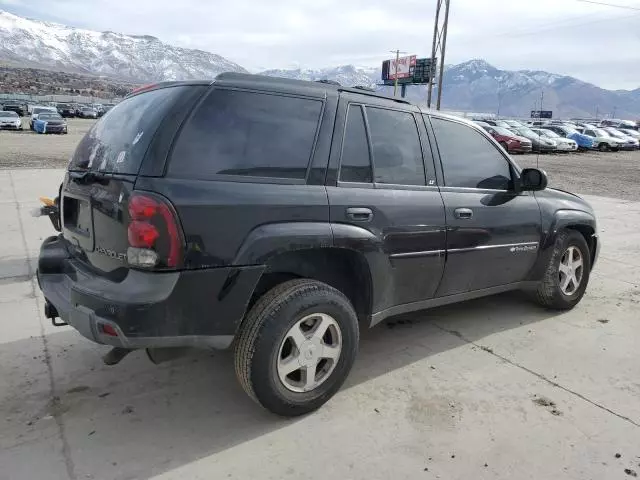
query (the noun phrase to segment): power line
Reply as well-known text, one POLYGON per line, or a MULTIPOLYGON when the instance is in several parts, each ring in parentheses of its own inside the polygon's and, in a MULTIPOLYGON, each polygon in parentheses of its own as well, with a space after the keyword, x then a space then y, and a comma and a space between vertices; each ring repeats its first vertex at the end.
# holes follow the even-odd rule
POLYGON ((602 2, 595 1, 591 0, 576 0, 576 1, 584 3, 588 3, 598 5, 611 7, 625 9, 631 10, 640 11, 640 7, 636 7, 624 5, 613 4, 602 2))

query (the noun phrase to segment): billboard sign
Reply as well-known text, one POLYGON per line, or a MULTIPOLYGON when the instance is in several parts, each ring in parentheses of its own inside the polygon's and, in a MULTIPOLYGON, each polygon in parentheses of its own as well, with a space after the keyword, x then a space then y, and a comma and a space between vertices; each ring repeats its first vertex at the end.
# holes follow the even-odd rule
MULTIPOLYGON (((411 56, 401 57, 397 60, 397 79, 409 78, 413 77, 413 75, 416 63, 416 54, 411 56)), ((389 67, 388 80, 396 80, 396 59, 389 60, 389 67)))
POLYGON ((547 119, 551 119, 552 117, 552 111, 541 111, 533 110, 535 111, 531 111, 531 118, 547 119))

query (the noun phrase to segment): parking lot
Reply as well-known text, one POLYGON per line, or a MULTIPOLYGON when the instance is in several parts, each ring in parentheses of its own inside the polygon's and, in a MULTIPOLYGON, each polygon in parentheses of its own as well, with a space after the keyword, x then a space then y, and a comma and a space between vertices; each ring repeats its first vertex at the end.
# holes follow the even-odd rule
POLYGON ((48 220, 29 216, 40 195, 54 195, 73 147, 92 122, 71 119, 69 136, 0 132, 0 214, 6 227, 0 232, 0 303, 4 313, 0 338, 0 479, 221 479, 225 478, 322 479, 623 479, 640 472, 640 377, 638 373, 640 286, 640 152, 517 156, 520 165, 538 165, 548 171, 551 185, 582 193, 597 210, 603 249, 584 300, 575 310, 561 314, 540 309, 515 292, 394 319, 362 334, 360 354, 349 379, 338 395, 318 412, 295 420, 284 420, 259 409, 244 393, 236 381, 230 352, 202 352, 154 367, 141 352, 134 352, 116 367, 104 367, 100 357, 109 349, 93 344, 68 327, 55 328, 43 317, 43 300, 34 277, 40 242, 54 232, 48 220))

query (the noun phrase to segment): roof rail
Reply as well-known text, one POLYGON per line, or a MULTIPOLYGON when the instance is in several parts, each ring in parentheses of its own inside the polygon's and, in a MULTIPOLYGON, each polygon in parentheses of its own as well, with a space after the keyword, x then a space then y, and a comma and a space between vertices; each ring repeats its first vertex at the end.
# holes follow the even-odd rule
POLYGON ((352 87, 359 90, 362 90, 371 92, 375 92, 376 90, 368 86, 359 85, 352 87))
POLYGON ((319 79, 321 80, 316 80, 316 82, 321 83, 329 84, 337 86, 343 86, 338 82, 333 80, 327 79, 319 79))

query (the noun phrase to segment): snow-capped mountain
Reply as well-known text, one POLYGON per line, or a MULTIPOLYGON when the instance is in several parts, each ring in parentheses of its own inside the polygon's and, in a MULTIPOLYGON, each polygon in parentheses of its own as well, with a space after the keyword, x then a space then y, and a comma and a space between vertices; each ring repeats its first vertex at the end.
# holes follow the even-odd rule
POLYGON ((218 55, 207 52, 171 46, 152 36, 134 36, 111 32, 102 32, 73 28, 58 24, 27 19, 0 10, 0 61, 11 65, 50 69, 107 76, 138 81, 178 80, 196 78, 212 78, 222 71, 245 71, 242 67, 218 55))
MULTIPOLYGON (((542 99, 542 110, 553 110, 555 117, 592 117, 598 112, 600 116, 616 111, 616 115, 625 118, 635 118, 640 116, 640 89, 632 91, 612 91, 603 89, 572 77, 536 70, 509 71, 500 69, 481 59, 475 59, 456 65, 445 66, 442 106, 447 110, 495 113, 506 116, 528 116, 531 110, 540 109, 542 99)), ((312 80, 326 79, 335 80, 345 86, 363 85, 376 87, 381 92, 392 95, 392 87, 381 87, 381 70, 373 68, 359 68, 349 65, 340 67, 316 70, 271 70, 262 73, 289 78, 312 80)), ((411 86, 407 88, 407 98, 422 105, 427 102, 426 86, 411 86)))
POLYGON ((277 69, 264 71, 260 73, 264 75, 311 81, 326 80, 336 81, 344 86, 358 86, 374 87, 379 83, 381 74, 380 69, 368 67, 356 67, 352 65, 346 65, 337 67, 314 70, 308 69, 277 69))

